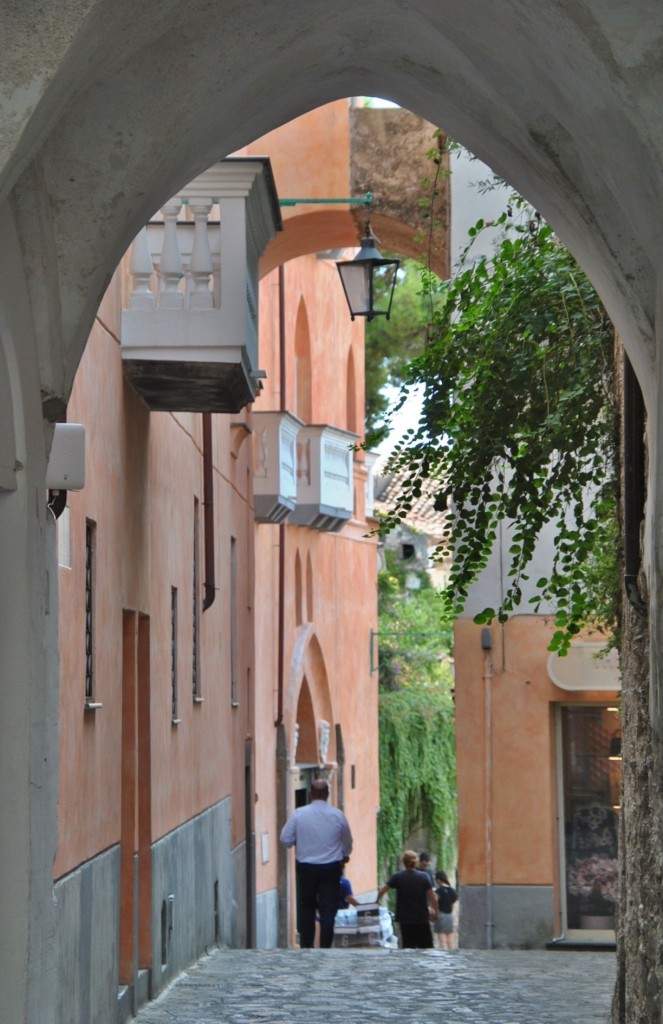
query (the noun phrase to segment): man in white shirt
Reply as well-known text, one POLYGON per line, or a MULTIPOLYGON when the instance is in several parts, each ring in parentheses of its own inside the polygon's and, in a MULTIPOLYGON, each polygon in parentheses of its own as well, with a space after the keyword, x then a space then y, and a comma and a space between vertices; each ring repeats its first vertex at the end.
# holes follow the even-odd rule
POLYGON ((331 948, 334 936, 334 921, 339 902, 340 880, 344 863, 348 860, 352 849, 352 835, 344 814, 338 809, 328 805, 329 787, 325 779, 316 779, 312 784, 309 804, 294 811, 282 829, 280 839, 285 847, 295 846, 298 883, 298 927, 301 948, 312 948, 314 944, 316 911, 320 918, 320 948, 331 948))

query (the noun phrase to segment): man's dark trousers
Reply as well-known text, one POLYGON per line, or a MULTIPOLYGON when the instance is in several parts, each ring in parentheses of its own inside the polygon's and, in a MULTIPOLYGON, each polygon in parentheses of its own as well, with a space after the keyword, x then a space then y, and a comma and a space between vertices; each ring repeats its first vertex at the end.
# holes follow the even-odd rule
POLYGON ((320 920, 320 948, 329 948, 333 945, 335 916, 339 903, 340 880, 342 872, 342 861, 325 864, 315 864, 297 861, 298 893, 298 927, 301 948, 310 948, 314 947, 316 915, 317 910, 320 920))

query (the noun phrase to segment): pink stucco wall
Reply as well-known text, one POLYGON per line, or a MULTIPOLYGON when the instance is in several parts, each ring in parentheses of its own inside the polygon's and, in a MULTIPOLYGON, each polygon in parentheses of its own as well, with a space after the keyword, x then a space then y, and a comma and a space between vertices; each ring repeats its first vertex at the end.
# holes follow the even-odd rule
MULTIPOLYGON (((202 431, 199 413, 150 413, 123 377, 119 347, 122 281, 127 267, 114 279, 100 309, 77 377, 68 410, 68 421, 84 423, 87 431, 87 484, 82 492, 69 494, 72 566, 59 568, 62 683, 59 836, 54 875, 57 879, 122 839, 122 790, 136 801, 136 839, 147 830, 152 842, 225 797, 232 799, 232 845, 245 839, 244 762, 246 740, 253 740, 257 893, 276 887, 278 832, 275 779, 278 561, 278 527, 254 525, 252 499, 252 444, 232 424, 251 421, 251 411, 213 417, 217 599, 201 617, 201 703, 191 700, 194 496, 202 503, 202 431), (149 752, 135 750, 123 735, 123 612, 138 612, 149 625, 149 752), (85 598, 85 520, 96 523, 95 649, 96 711, 85 710, 84 602, 85 598), (230 706, 230 539, 235 536, 238 568, 238 706, 230 706), (171 587, 178 590, 178 725, 171 721, 171 587)), ((303 675, 307 674, 315 716, 331 721, 332 737, 328 760, 336 759, 334 728, 341 725, 346 753, 345 807, 357 841, 349 873, 357 892, 370 891, 376 887, 377 737, 377 679, 369 673, 369 636, 376 623, 376 547, 363 516, 364 469, 360 455, 356 459, 356 516, 336 535, 288 526, 285 531, 284 726, 291 739, 303 675), (303 571, 307 623, 297 626, 294 604, 294 566, 298 551, 303 571), (356 788, 351 788, 351 765, 355 766, 356 788)), ((294 339, 298 309, 305 303, 310 331, 312 421, 344 427, 363 424, 363 323, 351 324, 334 265, 311 256, 286 265, 285 331, 287 352, 286 403, 294 409, 294 339), (348 354, 352 348, 355 372, 355 408, 347 411, 348 354)), ((260 365, 268 379, 255 409, 279 407, 278 302, 275 274, 261 282, 260 365)), ((347 192, 347 142, 340 142, 331 161, 316 161, 322 192, 347 192)), ((342 104, 322 114, 315 141, 306 142, 309 174, 320 138, 347 125, 342 104)), ((282 157, 274 160, 277 169, 288 166, 282 157)), ((139 713, 132 704, 128 721, 139 713)))

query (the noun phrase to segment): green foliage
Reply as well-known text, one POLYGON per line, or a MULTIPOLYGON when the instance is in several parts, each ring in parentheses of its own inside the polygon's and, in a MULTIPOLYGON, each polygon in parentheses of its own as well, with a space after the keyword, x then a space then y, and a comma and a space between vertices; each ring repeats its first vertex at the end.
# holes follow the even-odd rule
POLYGON ((451 664, 448 657, 452 641, 452 628, 450 622, 443 619, 445 609, 442 597, 432 586, 427 572, 417 573, 419 588, 406 595, 405 582, 405 566, 394 558, 392 552, 387 552, 387 569, 379 574, 378 583, 379 614, 378 621, 379 682, 382 690, 394 690, 403 686, 438 687, 452 688, 451 664))
MULTIPOLYGON (((409 361, 423 351, 425 336, 424 321, 424 302, 418 265, 413 260, 405 260, 399 269, 390 318, 376 317, 366 325, 365 348, 366 433, 371 435, 371 444, 378 444, 388 432, 385 422, 389 399, 385 392, 388 387, 399 387, 405 378, 409 361)), ((383 280, 378 273, 376 277, 376 292, 379 293, 383 280)))
MULTIPOLYGON (((406 517, 408 508, 427 478, 438 482, 437 509, 445 509, 453 497, 453 509, 440 555, 452 556, 453 564, 447 596, 449 611, 455 616, 461 613, 469 588, 486 564, 491 550, 501 533, 508 529, 508 579, 499 609, 486 608, 475 621, 503 620, 521 605, 528 567, 543 528, 552 523, 555 535, 554 556, 547 575, 534 581, 533 612, 545 604, 555 607, 557 629, 550 648, 564 653, 573 637, 585 624, 615 629, 618 588, 614 589, 617 559, 615 515, 617 437, 614 395, 614 332, 604 308, 586 276, 546 224, 532 210, 524 223, 516 223, 505 213, 499 220, 504 235, 491 260, 480 258, 471 263, 471 241, 458 274, 446 285, 426 277, 436 302, 426 351, 411 363, 406 385, 424 384, 425 394, 419 426, 408 433, 392 458, 392 467, 408 474, 400 498, 380 528, 385 534, 406 517)), ((473 240, 486 229, 481 220, 469 233, 473 240)))
POLYGON ((412 831, 422 827, 427 830, 430 846, 443 864, 454 863, 457 813, 453 693, 453 680, 449 655, 451 647, 451 626, 442 620, 442 603, 439 593, 431 585, 427 571, 418 573, 422 587, 407 593, 404 578, 413 573, 387 551, 387 568, 379 574, 379 652, 380 674, 379 723, 381 811, 378 821, 378 853, 380 870, 386 874, 398 867, 400 857, 412 831))
POLYGON ((457 815, 453 703, 449 691, 414 686, 380 694, 379 711, 380 779, 381 800, 378 824, 378 863, 385 876, 396 868, 410 833, 422 824, 428 829, 432 848, 437 854, 440 863, 450 864, 454 862, 457 815))

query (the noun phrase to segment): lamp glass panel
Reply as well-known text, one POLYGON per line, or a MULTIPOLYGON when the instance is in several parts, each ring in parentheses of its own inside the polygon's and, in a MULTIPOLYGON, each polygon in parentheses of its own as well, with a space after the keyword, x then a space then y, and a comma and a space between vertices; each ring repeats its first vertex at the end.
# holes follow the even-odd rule
POLYGON ((353 262, 339 266, 339 270, 349 305, 353 315, 366 315, 370 310, 371 287, 370 289, 372 268, 364 264, 353 262))

